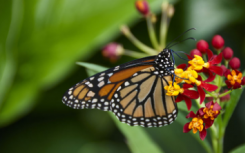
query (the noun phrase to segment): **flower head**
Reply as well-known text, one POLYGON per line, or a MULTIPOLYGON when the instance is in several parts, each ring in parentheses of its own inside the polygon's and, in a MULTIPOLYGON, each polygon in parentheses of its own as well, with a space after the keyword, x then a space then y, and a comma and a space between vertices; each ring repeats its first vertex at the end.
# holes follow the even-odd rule
POLYGON ((197 85, 197 89, 200 96, 200 105, 205 99, 205 93, 203 89, 204 89, 210 92, 214 91, 219 87, 217 86, 212 84, 208 84, 207 81, 207 80, 211 82, 213 80, 208 79, 204 81, 203 82, 201 76, 198 76, 197 80, 201 83, 197 84, 195 85, 197 85))
POLYGON ((220 105, 217 102, 215 103, 212 101, 207 103, 206 104, 205 106, 207 107, 203 107, 198 110, 200 115, 204 118, 205 122, 205 129, 209 128, 214 123, 214 119, 218 117, 217 116, 220 114, 220 110, 222 109, 220 105))
POLYGON ((240 71, 236 70, 232 70, 232 72, 229 71, 231 70, 227 70, 226 72, 226 76, 227 80, 225 82, 228 88, 236 89, 242 87, 240 86, 245 84, 245 78, 243 77, 242 79, 242 73, 240 71))
POLYGON ((215 35, 212 40, 212 44, 215 49, 222 49, 224 45, 224 39, 219 35, 215 35))
POLYGON ((175 101, 178 102, 182 102, 180 101, 184 100, 187 106, 187 109, 190 110, 192 105, 191 99, 195 99, 199 98, 199 94, 198 92, 193 90, 189 90, 188 88, 192 88, 194 86, 187 84, 183 84, 183 87, 184 91, 178 95, 178 96, 175 101))
POLYGON ((190 68, 189 68, 181 74, 181 78, 185 78, 185 80, 184 81, 189 84, 192 84, 197 82, 196 78, 198 77, 198 73, 194 70, 193 70, 190 68))
POLYGON ((173 85, 172 81, 169 81, 169 85, 164 87, 164 88, 167 92, 166 95, 171 96, 176 96, 180 93, 183 93, 184 91, 184 89, 179 86, 175 81, 173 85))
POLYGON ((185 124, 183 130, 184 133, 186 133, 190 131, 191 130, 193 130, 194 135, 197 131, 199 131, 199 135, 201 140, 204 140, 207 134, 207 132, 205 128, 204 127, 204 121, 200 115, 199 116, 198 111, 196 115, 192 110, 186 117, 187 118, 192 118, 192 121, 185 124))
MULTIPOLYGON (((191 66, 190 67, 194 70, 202 70, 203 68, 205 63, 202 57, 197 55, 194 55, 194 58, 188 62, 191 66)), ((208 67, 208 64, 207 64, 204 66, 208 67)))
POLYGON ((206 52, 208 56, 208 62, 205 63, 202 57, 198 56, 199 55, 194 55, 194 58, 188 62, 190 64, 190 68, 195 69, 193 70, 203 71, 203 69, 207 69, 212 72, 222 76, 223 75, 223 71, 221 67, 219 66, 215 66, 220 63, 221 63, 222 59, 222 53, 221 53, 218 55, 217 56, 213 55, 212 51, 208 49, 207 48, 207 52, 206 52))
POLYGON ((103 49, 102 51, 102 55, 105 57, 111 59, 109 60, 113 62, 115 61, 121 56, 124 50, 122 46, 120 44, 112 42, 112 43, 107 44, 103 49))
POLYGON ((175 81, 177 84, 183 81, 183 78, 182 80, 181 76, 184 72, 183 69, 179 68, 176 68, 174 71, 174 72, 177 77, 175 77, 175 81))

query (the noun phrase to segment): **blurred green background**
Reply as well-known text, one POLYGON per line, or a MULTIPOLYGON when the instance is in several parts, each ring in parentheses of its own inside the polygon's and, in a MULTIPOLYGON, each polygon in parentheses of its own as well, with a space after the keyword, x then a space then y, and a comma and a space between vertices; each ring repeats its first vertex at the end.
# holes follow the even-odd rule
MULTIPOLYGON (((62 104, 61 99, 65 91, 71 86, 87 77, 86 70, 74 63, 78 61, 94 63, 108 67, 112 67, 133 59, 125 56, 115 63, 111 63, 100 54, 103 46, 112 41, 120 42, 127 49, 137 50, 125 37, 120 34, 119 27, 123 24, 129 25, 135 36, 145 43, 150 45, 145 21, 135 9, 133 0, 4 0, 0 0, 0 153, 8 153, 24 152, 29 153, 64 153, 69 152, 73 153, 122 152, 131 152, 127 138, 120 131, 108 113, 97 110, 74 110, 62 104)), ((245 1, 232 0, 171 0, 175 8, 175 13, 172 19, 168 33, 168 42, 172 40, 182 32, 194 26, 198 30, 187 33, 184 37, 193 36, 198 40, 204 39, 210 42, 214 34, 220 34, 225 40, 225 45, 231 47, 234 51, 234 56, 239 57, 244 65, 245 53, 245 1)), ((191 133, 186 134, 182 133, 182 122, 187 120, 181 116, 170 126, 159 128, 142 129, 147 132, 151 139, 165 152, 206 152, 191 133)), ((224 143, 224 152, 228 152, 245 143, 245 110, 245 98, 243 94, 227 128, 224 143)), ((187 41, 172 48, 188 52, 195 47, 196 42, 187 41)), ((162 0, 149 0, 151 10, 159 16, 162 0)), ((241 65, 241 70, 244 70, 245 66, 241 65)), ((187 112, 179 112, 185 115, 187 112)))

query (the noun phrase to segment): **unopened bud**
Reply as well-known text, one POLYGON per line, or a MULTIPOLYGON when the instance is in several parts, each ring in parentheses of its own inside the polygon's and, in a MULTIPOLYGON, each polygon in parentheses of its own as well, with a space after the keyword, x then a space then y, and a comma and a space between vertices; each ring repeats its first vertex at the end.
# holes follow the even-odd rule
POLYGON ((229 62, 229 66, 233 69, 239 69, 240 67, 240 59, 236 57, 232 58, 229 62))
POLYGON ((212 44, 215 49, 222 49, 224 45, 224 43, 225 43, 223 38, 219 35, 215 35, 212 40, 212 44))
POLYGON ((225 47, 227 48, 223 49, 222 54, 223 52, 223 56, 226 60, 230 60, 231 59, 233 55, 233 50, 229 47, 225 47))
POLYGON ((147 2, 148 1, 142 0, 137 0, 135 3, 135 5, 137 9, 142 15, 147 16, 149 13, 149 6, 147 2))
POLYGON ((196 48, 202 53, 206 53, 206 51, 209 47, 208 43, 204 40, 199 40, 196 45, 196 48))
POLYGON ((124 50, 122 46, 120 44, 112 42, 113 43, 110 43, 104 47, 102 51, 102 55, 107 58, 111 61, 114 62, 123 54, 124 50))
POLYGON ((202 57, 202 53, 197 49, 193 49, 190 53, 191 56, 194 57, 194 55, 197 55, 202 57))

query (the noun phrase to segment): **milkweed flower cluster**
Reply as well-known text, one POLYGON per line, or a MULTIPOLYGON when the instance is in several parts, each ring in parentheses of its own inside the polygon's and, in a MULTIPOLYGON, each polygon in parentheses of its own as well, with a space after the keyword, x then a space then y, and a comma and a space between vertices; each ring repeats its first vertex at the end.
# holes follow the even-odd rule
POLYGON ((167 91, 167 95, 173 95, 177 96, 176 102, 180 102, 184 100, 187 106, 187 109, 190 110, 192 105, 192 99, 196 99, 199 98, 199 107, 205 100, 208 93, 214 101, 208 102, 208 99, 205 107, 201 107, 195 114, 192 110, 185 118, 192 118, 191 122, 185 124, 183 132, 188 132, 192 129, 195 134, 198 130, 202 141, 206 137, 207 133, 206 129, 210 128, 220 113, 221 107, 219 102, 229 100, 229 94, 232 90, 240 88, 245 84, 245 77, 243 77, 241 72, 237 70, 240 66, 240 61, 237 57, 232 58, 233 54, 232 49, 228 47, 224 48, 224 39, 219 35, 215 35, 212 40, 212 45, 217 51, 217 55, 214 55, 210 49, 208 44, 205 40, 201 40, 197 42, 197 48, 191 51, 190 55, 187 56, 189 60, 188 65, 184 64, 179 65, 175 70, 175 77, 174 87, 172 87, 172 82, 170 81, 168 86, 164 87, 167 91), (230 89, 222 93, 221 86, 224 79, 225 79, 226 87, 223 87, 230 89), (226 65, 221 65, 223 58, 226 65), (205 61, 204 59, 207 55, 207 60, 205 61), (203 78, 207 78, 204 81, 203 78), (193 90, 189 90, 190 87, 193 90))

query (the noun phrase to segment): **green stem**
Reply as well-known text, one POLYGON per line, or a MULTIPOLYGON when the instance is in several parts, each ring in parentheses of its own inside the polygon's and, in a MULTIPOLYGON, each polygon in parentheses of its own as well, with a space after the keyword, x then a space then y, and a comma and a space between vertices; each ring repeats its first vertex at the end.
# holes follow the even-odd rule
POLYGON ((138 58, 136 59, 141 58, 148 56, 148 55, 144 53, 140 53, 135 51, 128 50, 124 50, 123 54, 129 56, 133 57, 134 58, 138 58))
POLYGON ((213 147, 213 151, 216 152, 217 152, 218 148, 218 144, 216 140, 217 140, 217 138, 216 133, 217 133, 215 125, 212 125, 210 128, 211 134, 211 138, 213 147))
POLYGON ((148 31, 150 38, 152 44, 157 51, 161 51, 161 49, 159 45, 157 40, 155 31, 153 23, 151 19, 151 15, 148 15, 146 18, 148 31))
MULTIPOLYGON (((165 48, 166 46, 166 41, 168 26, 169 22, 166 10, 167 10, 167 6, 166 8, 162 8, 162 13, 160 25, 160 48, 165 48)), ((162 4, 165 5, 169 5, 167 4, 162 4)))
POLYGON ((210 97, 216 98, 218 97, 214 94, 210 92, 206 91, 206 92, 209 96, 210 97))
POLYGON ((138 40, 131 32, 127 26, 122 26, 121 29, 122 33, 137 47, 144 52, 150 55, 156 55, 157 53, 157 51, 149 47, 138 40))
POLYGON ((225 67, 228 68, 228 65, 229 61, 227 60, 225 60, 225 67))
POLYGON ((199 99, 196 99, 195 101, 198 107, 198 108, 205 107, 204 101, 202 104, 200 104, 199 99))
POLYGON ((203 58, 206 63, 207 61, 207 55, 205 54, 203 54, 203 58))
POLYGON ((232 92, 232 90, 230 90, 226 92, 219 95, 219 99, 220 98, 227 95, 228 94, 232 92))

